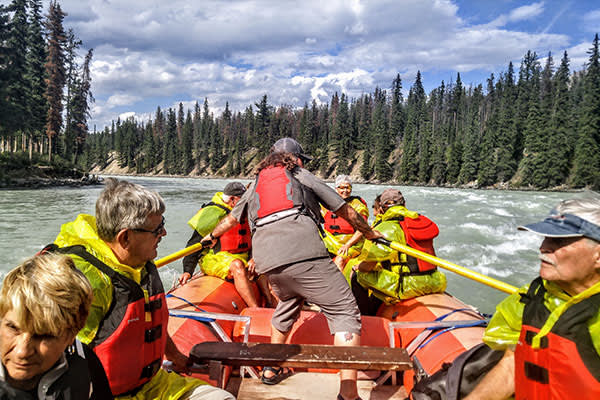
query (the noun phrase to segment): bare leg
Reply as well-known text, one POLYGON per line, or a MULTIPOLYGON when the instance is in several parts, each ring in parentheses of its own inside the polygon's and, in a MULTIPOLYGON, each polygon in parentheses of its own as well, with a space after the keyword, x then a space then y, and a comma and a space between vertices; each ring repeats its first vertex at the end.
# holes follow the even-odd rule
POLYGON ((242 261, 238 260, 234 260, 230 265, 230 271, 233 277, 236 289, 242 298, 246 303, 250 307, 258 307, 258 303, 248 278, 248 274, 246 269, 242 261))
POLYGON ((260 274, 256 280, 259 287, 263 295, 267 301, 267 307, 274 308, 276 307, 278 302, 278 298, 272 293, 270 285, 267 276, 260 274))
MULTIPOLYGON (((271 343, 276 344, 284 344, 289 334, 289 332, 282 332, 277 329, 272 325, 271 326, 271 343)), ((270 378, 274 376, 274 374, 270 371, 264 371, 263 374, 266 378, 270 378)))
MULTIPOLYGON (((353 400, 358 398, 357 381, 357 370, 340 370, 340 393, 344 399, 349 399, 353 400)), ((336 332, 334 336, 334 346, 360 346, 360 335, 348 332, 336 332)))

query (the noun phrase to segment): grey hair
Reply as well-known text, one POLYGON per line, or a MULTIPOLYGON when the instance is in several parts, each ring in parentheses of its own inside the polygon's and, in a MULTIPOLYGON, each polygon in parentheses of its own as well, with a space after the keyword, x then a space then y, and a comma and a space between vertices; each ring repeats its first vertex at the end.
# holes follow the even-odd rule
POLYGON ((594 224, 600 225, 600 196, 594 195, 594 196, 571 199, 560 202, 555 208, 556 212, 559 214, 573 214, 594 224))
POLYGON ((112 178, 108 178, 105 184, 105 188, 101 193, 96 203, 96 221, 99 238, 110 242, 116 237, 117 233, 123 229, 137 229, 142 228, 150 215, 161 214, 165 211, 165 205, 163 200, 159 194, 140 185, 112 178))

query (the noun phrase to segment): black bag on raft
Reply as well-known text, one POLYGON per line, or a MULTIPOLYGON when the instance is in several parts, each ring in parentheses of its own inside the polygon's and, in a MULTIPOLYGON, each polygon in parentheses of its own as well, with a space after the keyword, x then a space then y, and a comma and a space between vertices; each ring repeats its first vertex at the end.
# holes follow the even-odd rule
POLYGON ((488 346, 482 343, 461 354, 451 363, 445 363, 440 370, 433 374, 420 380, 413 388, 410 394, 410 399, 415 400, 458 400, 468 395, 474 388, 488 371, 492 369, 500 360, 505 352, 493 350, 488 346))

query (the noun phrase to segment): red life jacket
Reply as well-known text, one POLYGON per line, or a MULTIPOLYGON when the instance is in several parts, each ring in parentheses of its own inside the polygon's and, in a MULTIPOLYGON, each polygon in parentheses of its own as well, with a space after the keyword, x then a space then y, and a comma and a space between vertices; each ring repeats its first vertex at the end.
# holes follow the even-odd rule
POLYGON ((244 217, 239 223, 218 238, 218 242, 215 248, 215 252, 226 251, 233 254, 248 252, 251 247, 251 234, 247 218, 244 217))
MULTIPOLYGON (((433 239, 438 236, 439 232, 438 226, 426 216, 420 215, 415 219, 400 216, 397 220, 403 231, 405 236, 406 244, 411 247, 435 256, 435 251, 433 245, 433 239)), ((438 269, 435 265, 408 255, 406 256, 407 264, 412 275, 426 274, 430 274, 438 269)), ((384 221, 380 220, 375 226, 384 221)))
POLYGON ((600 357, 594 347, 587 324, 600 310, 600 294, 593 295, 570 307, 561 315, 552 328, 549 334, 541 338, 540 349, 534 349, 531 345, 533 338, 545 323, 550 314, 544 303, 544 294, 546 290, 542 283, 542 279, 538 277, 532 282, 527 293, 522 296, 521 302, 525 303, 523 314, 521 334, 515 350, 515 396, 516 400, 579 399, 600 399, 600 357))
MULTIPOLYGON (((336 234, 353 234, 355 230, 352 225, 343 218, 339 217, 332 211, 328 210, 324 217, 324 229, 329 232, 336 234)), ((351 196, 344 200, 348 203, 355 199, 359 200, 366 206, 365 200, 360 197, 356 196, 351 196)))
POLYGON ((113 286, 113 299, 108 312, 100 323, 98 332, 90 344, 96 354, 101 361, 107 375, 111 390, 114 396, 134 391, 147 382, 156 374, 161 366, 166 344, 168 313, 163 286, 155 265, 150 262, 146 264, 147 273, 139 285, 134 281, 120 274, 86 251, 83 246, 71 246, 57 250, 62 253, 78 255, 105 274, 110 278, 113 286), (148 292, 148 301, 146 304, 143 288, 148 292), (147 322, 146 313, 150 314, 147 322))
MULTIPOLYGON (((434 222, 424 215, 419 215, 416 219, 408 218, 399 219, 399 223, 404 231, 407 245, 411 247, 435 256, 435 251, 433 245, 433 239, 439 235, 439 228, 434 222)), ((411 272, 415 274, 422 273, 430 273, 436 270, 435 265, 411 256, 407 256, 407 263, 411 272)))
POLYGON ((254 188, 254 199, 257 205, 256 210, 256 215, 250 215, 252 229, 268 224, 293 215, 302 214, 307 215, 321 228, 320 223, 322 219, 319 210, 317 202, 313 200, 310 204, 308 204, 311 198, 306 198, 302 184, 294 177, 293 172, 282 166, 272 166, 263 169, 258 174, 254 188))

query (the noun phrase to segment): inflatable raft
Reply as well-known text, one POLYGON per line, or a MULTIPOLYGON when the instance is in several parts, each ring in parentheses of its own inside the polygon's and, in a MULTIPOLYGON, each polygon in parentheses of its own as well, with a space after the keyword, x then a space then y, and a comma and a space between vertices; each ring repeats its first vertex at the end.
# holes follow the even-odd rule
MULTIPOLYGON (((446 363, 452 362, 458 355, 480 343, 486 322, 484 317, 473 308, 447 293, 429 295, 403 301, 391 306, 382 306, 376 316, 362 316, 361 346, 396 347, 406 348, 413 361, 414 371, 404 371, 403 384, 408 394, 417 380, 436 372, 446 363)), ((259 343, 270 343, 272 308, 248 308, 235 289, 233 284, 214 277, 202 276, 171 292, 167 300, 168 306, 172 313, 168 325, 168 331, 179 349, 187 354, 194 344, 210 341, 225 341, 259 343), (183 317, 180 313, 200 311, 219 314, 225 319, 210 319, 183 317)), ((323 314, 313 311, 302 311, 288 338, 288 343, 299 344, 332 345, 333 341, 323 314)), ((217 384, 206 375, 196 374, 198 378, 217 384)), ((314 370, 320 372, 338 372, 334 370, 314 370)), ((258 298, 260 292, 255 288, 258 298)))

